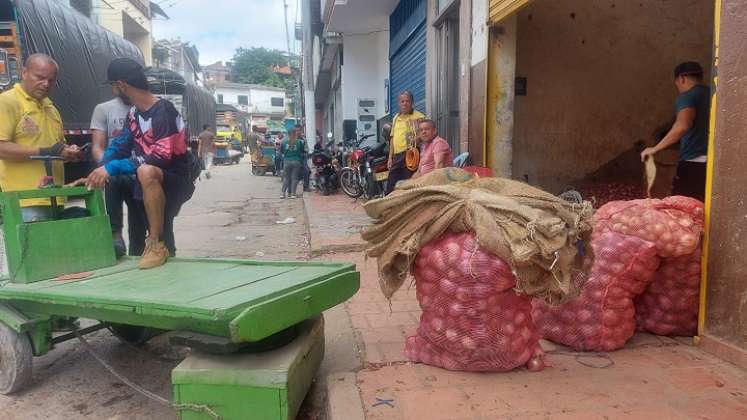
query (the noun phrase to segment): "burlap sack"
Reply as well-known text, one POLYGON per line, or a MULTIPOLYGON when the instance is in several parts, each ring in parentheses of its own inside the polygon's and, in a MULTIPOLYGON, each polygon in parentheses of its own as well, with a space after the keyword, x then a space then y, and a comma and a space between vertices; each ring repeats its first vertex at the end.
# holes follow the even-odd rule
POLYGON ((365 229, 361 235, 368 244, 366 250, 367 256, 377 258, 382 292, 389 298, 400 288, 410 272, 411 267, 421 246, 438 237, 447 230, 458 232, 475 232, 479 245, 510 264, 517 279, 516 289, 522 293, 544 299, 550 303, 563 302, 576 294, 571 281, 572 275, 583 266, 578 249, 591 249, 580 245, 587 243, 591 233, 592 207, 590 203, 572 204, 521 182, 495 178, 476 178, 459 168, 448 168, 433 172, 416 180, 406 182, 385 198, 368 202, 364 206, 366 211, 377 223, 365 229))

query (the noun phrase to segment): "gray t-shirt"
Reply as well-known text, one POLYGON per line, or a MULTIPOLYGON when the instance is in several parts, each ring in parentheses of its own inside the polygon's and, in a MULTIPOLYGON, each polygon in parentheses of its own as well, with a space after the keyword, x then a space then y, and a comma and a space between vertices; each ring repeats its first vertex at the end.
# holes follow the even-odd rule
POLYGON ((91 129, 100 130, 106 132, 108 140, 121 134, 128 115, 132 107, 127 105, 119 98, 115 98, 111 100, 97 105, 94 110, 91 123, 91 129))

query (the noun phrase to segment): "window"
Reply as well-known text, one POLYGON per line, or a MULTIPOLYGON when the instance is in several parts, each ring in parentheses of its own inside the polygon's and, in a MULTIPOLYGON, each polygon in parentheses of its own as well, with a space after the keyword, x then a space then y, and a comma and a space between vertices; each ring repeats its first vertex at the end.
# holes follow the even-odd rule
POLYGON ((275 97, 271 98, 271 106, 276 107, 283 107, 284 105, 284 98, 280 98, 275 97))
POLYGON ((218 94, 217 97, 218 104, 222 104, 224 103, 224 99, 222 94, 218 94))
POLYGON ((248 96, 244 95, 239 95, 238 98, 238 104, 241 105, 247 105, 249 104, 248 100, 248 96))

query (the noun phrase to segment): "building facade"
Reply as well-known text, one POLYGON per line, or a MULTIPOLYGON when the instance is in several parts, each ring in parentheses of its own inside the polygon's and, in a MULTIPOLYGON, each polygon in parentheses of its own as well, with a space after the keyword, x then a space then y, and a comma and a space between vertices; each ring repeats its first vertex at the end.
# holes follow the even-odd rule
POLYGON ((152 19, 154 14, 169 18, 158 4, 147 0, 63 0, 78 11, 94 20, 97 24, 135 44, 142 51, 145 62, 148 66, 153 65, 152 56, 153 43, 152 30, 152 19))
POLYGON ((154 43, 153 55, 154 66, 171 70, 183 76, 185 80, 191 83, 202 86, 203 82, 202 70, 199 64, 199 52, 195 46, 185 43, 180 40, 159 40, 154 43))
POLYGON ((288 100, 284 89, 259 85, 243 84, 228 82, 223 82, 215 84, 214 93, 217 104, 231 105, 240 111, 249 115, 250 128, 255 126, 261 129, 267 129, 271 124, 284 126, 287 113, 288 100))
MULTIPOLYGON (((323 133, 331 133, 334 139, 345 140, 359 138, 365 135, 376 135, 382 123, 392 118, 398 112, 397 97, 404 91, 411 91, 415 100, 415 107, 437 123, 441 135, 449 141, 455 152, 472 152, 470 147, 471 131, 480 125, 469 117, 474 112, 482 122, 484 107, 472 106, 471 97, 473 61, 472 51, 473 33, 472 9, 478 1, 466 0, 386 0, 374 2, 359 0, 343 2, 310 0, 309 12, 318 10, 319 16, 312 15, 305 19, 304 30, 308 38, 303 41, 310 46, 305 51, 311 67, 306 85, 313 85, 315 122, 323 133)), ((482 144, 476 140, 477 149, 482 153, 482 144)))
POLYGON ((232 82, 232 63, 220 61, 209 65, 202 66, 205 84, 209 89, 214 89, 216 85, 228 82, 232 82))

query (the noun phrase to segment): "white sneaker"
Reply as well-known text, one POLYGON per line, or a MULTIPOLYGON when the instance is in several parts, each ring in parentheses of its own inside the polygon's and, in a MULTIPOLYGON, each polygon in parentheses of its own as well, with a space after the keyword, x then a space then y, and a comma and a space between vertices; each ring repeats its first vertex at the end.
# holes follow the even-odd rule
POLYGON ((285 199, 286 197, 285 193, 284 195, 283 193, 280 197, 280 199, 285 199))
POLYGON ((292 199, 296 199, 296 195, 290 195, 289 198, 292 199))

